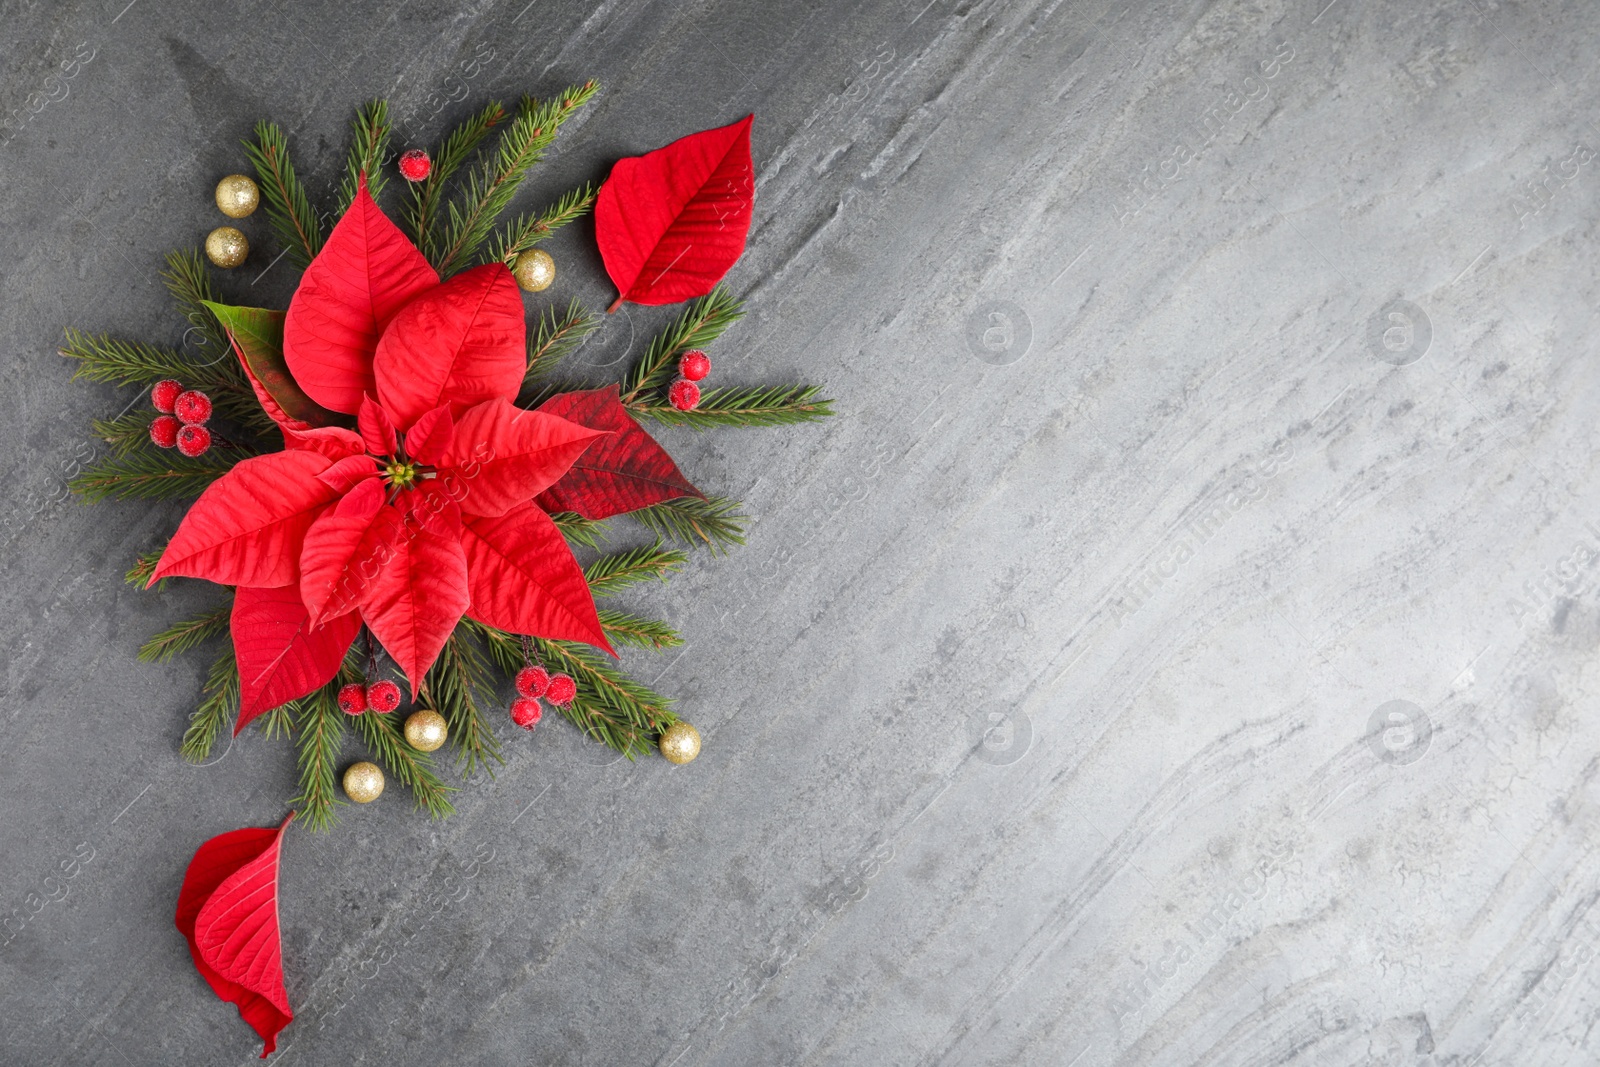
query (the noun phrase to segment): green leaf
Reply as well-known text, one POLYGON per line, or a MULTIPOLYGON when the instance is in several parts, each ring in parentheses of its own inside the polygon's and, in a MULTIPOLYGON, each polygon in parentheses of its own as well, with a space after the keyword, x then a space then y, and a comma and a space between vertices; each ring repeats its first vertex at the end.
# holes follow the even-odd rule
POLYGON ((293 379, 283 353, 283 335, 286 313, 273 309, 230 306, 208 301, 204 304, 223 325, 238 354, 248 365, 251 373, 287 416, 316 427, 333 425, 354 426, 353 418, 326 409, 310 398, 293 379))

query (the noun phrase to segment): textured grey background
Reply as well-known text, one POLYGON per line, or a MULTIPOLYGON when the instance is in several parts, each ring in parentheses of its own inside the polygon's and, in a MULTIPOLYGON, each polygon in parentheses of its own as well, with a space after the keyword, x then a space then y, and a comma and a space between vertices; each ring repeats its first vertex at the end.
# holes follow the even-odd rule
MULTIPOLYGON (((598 77, 606 86, 522 198, 532 206, 628 155, 753 110, 759 187, 750 251, 730 276, 752 313, 718 348, 718 381, 825 381, 843 414, 820 428, 664 436, 698 484, 749 503, 750 546, 628 600, 681 626, 689 642, 677 658, 628 657, 701 727, 707 750, 694 766, 614 763, 558 720, 509 741, 510 765, 464 791, 448 824, 415 816, 399 788, 328 835, 289 834, 281 889, 292 1024, 275 1060, 284 1064, 887 1065, 1593 1064, 1597 1053, 1600 693, 1600 487, 1595 476, 1596 11, 1581 0, 785 3, 506 2, 288 5, 102 0, 0 6, 0 352, 5 360, 0 819, 0 1058, 7 1064, 250 1063, 259 1043, 197 977, 170 919, 184 863, 208 835, 280 819, 295 778, 291 749, 250 730, 209 767, 188 767, 176 752, 205 656, 157 669, 134 662, 138 642, 208 596, 198 582, 157 597, 123 586, 120 572, 175 525, 178 507, 84 506, 59 498, 89 422, 130 398, 69 382, 54 347, 65 324, 175 344, 181 335, 156 275, 161 255, 217 225, 210 186, 245 163, 238 142, 260 116, 285 124, 305 174, 331 192, 354 105, 387 94, 405 140, 427 141, 482 100, 598 77), (67 881, 45 882, 72 855, 90 856, 67 881)), ((558 298, 609 299, 586 225, 557 242, 558 298)), ((669 313, 634 307, 581 355, 598 382, 669 313)), ((258 254, 225 288, 237 302, 283 302, 293 277, 258 254)))

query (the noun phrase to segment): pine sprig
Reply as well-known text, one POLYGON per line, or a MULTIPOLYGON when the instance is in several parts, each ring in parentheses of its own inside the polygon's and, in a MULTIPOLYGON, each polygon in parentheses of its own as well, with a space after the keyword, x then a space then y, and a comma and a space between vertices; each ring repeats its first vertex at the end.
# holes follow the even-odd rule
POLYGON ((630 411, 664 424, 688 426, 700 430, 715 426, 733 426, 746 427, 787 425, 819 420, 833 415, 831 399, 818 397, 819 389, 813 386, 789 385, 769 387, 711 389, 702 394, 698 405, 691 411, 681 411, 669 404, 635 402, 628 405, 630 411))
POLYGON ((552 513, 550 517, 569 544, 587 548, 598 548, 603 542, 608 532, 607 522, 600 520, 589 520, 571 512, 552 513))
POLYGON ((231 607, 224 607, 180 622, 155 635, 144 643, 138 653, 139 660, 146 662, 167 662, 176 656, 228 631, 231 611, 231 607))
POLYGON ((255 126, 256 140, 244 142, 245 150, 254 167, 270 223, 292 262, 303 271, 320 250, 323 242, 322 224, 296 174, 288 153, 287 138, 275 123, 261 121, 255 126))
MULTIPOLYGON (((139 554, 134 565, 126 573, 124 577, 125 582, 143 589, 148 586, 165 548, 139 554)), ((158 591, 171 579, 163 578, 156 586, 158 591)))
POLYGON ((213 357, 220 370, 232 370, 231 379, 241 386, 248 384, 233 361, 219 358, 229 352, 230 347, 224 328, 204 302, 217 300, 208 268, 198 249, 191 249, 186 252, 177 251, 169 252, 166 257, 167 268, 161 275, 183 318, 202 335, 201 348, 213 357))
POLYGON ((299 701, 291 701, 275 708, 270 709, 253 719, 251 724, 260 728, 268 740, 275 740, 280 737, 291 737, 295 722, 300 713, 299 701))
POLYGON ((600 326, 600 318, 586 310, 575 297, 564 310, 559 311, 553 306, 544 310, 528 340, 528 364, 524 381, 525 385, 548 376, 560 361, 577 349, 587 337, 600 326))
POLYGON ((420 693, 420 703, 433 709, 446 719, 450 741, 457 747, 459 762, 465 764, 465 774, 470 775, 480 765, 493 776, 490 761, 504 763, 499 741, 480 709, 479 697, 493 694, 493 680, 480 650, 468 640, 458 626, 425 677, 420 693))
POLYGON ((742 303, 723 286, 719 285, 708 294, 692 302, 677 321, 655 338, 640 361, 630 371, 622 383, 622 402, 632 405, 642 396, 659 392, 669 385, 675 373, 675 358, 686 350, 706 347, 742 316, 742 303))
POLYGON ((198 763, 207 759, 217 738, 235 717, 239 702, 239 678, 233 646, 230 642, 212 664, 203 691, 203 698, 185 730, 179 752, 186 761, 198 763))
POLYGON ((451 201, 435 267, 445 277, 469 261, 489 235, 498 217, 508 206, 527 171, 539 162, 563 123, 598 91, 598 82, 591 81, 565 90, 555 100, 541 104, 526 96, 521 102, 515 117, 502 135, 497 153, 469 176, 459 200, 451 201))
POLYGON ((689 554, 677 549, 662 549, 659 544, 603 556, 584 569, 592 597, 602 597, 612 595, 639 582, 650 580, 666 581, 673 572, 687 561, 689 554))
POLYGON ((345 175, 341 183, 339 209, 342 214, 354 200, 357 194, 361 175, 365 174, 369 195, 376 201, 388 182, 383 165, 388 151, 390 128, 386 100, 375 99, 360 107, 352 121, 352 134, 345 175))
POLYGON ((222 455, 232 450, 214 448, 196 458, 149 450, 136 451, 103 460, 86 469, 68 482, 69 488, 90 502, 99 502, 110 498, 133 499, 197 498, 211 483, 231 469, 240 454, 222 455))
POLYGON ((633 517, 658 535, 697 547, 706 547, 714 554, 719 554, 730 546, 744 544, 744 516, 739 510, 742 504, 720 497, 680 497, 630 513, 633 517))
POLYGON ((336 694, 338 683, 334 682, 322 687, 300 702, 300 718, 297 738, 300 794, 290 802, 299 806, 311 830, 327 830, 336 822, 335 808, 342 805, 336 794, 336 766, 339 759, 346 715, 337 707, 336 694))
POLYGON ((445 185, 476 151, 487 135, 504 121, 506 114, 502 103, 493 102, 465 121, 450 133, 434 154, 429 175, 423 182, 410 184, 411 200, 404 213, 415 244, 431 263, 437 264, 436 233, 437 219, 445 185))
POLYGON ((110 446, 114 456, 123 457, 135 450, 145 447, 150 441, 150 429, 153 417, 146 411, 141 410, 124 414, 108 420, 94 419, 91 423, 91 434, 105 441, 110 446))
POLYGON ((62 356, 80 361, 71 378, 123 386, 134 385, 147 386, 166 378, 178 378, 186 387, 218 392, 243 388, 243 378, 237 375, 235 364, 223 360, 207 365, 195 364, 178 350, 144 343, 119 340, 105 335, 90 335, 69 327, 65 332, 66 342, 58 351, 62 356))
POLYGON ((520 216, 497 233, 484 256, 484 262, 502 261, 510 266, 518 255, 536 246, 562 227, 580 218, 592 208, 596 194, 588 182, 581 187, 570 191, 540 213, 520 216))
POLYGON ((430 756, 414 749, 405 741, 402 727, 389 716, 368 712, 355 717, 355 723, 367 746, 387 771, 411 790, 417 807, 427 810, 433 818, 444 818, 456 811, 448 798, 455 789, 444 784, 435 772, 430 756))
POLYGON ((643 618, 630 613, 609 609, 598 609, 599 621, 608 639, 615 645, 625 645, 654 650, 660 650, 681 645, 683 640, 680 634, 665 622, 643 618))

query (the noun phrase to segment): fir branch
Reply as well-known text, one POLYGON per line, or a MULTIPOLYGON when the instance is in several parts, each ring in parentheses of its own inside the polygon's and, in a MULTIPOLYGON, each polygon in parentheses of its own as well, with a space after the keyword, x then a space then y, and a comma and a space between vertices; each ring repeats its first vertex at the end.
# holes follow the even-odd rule
MULTIPOLYGON (((140 588, 147 587, 164 551, 164 548, 139 554, 133 567, 125 573, 125 582, 140 588)), ((155 586, 159 592, 170 579, 164 578, 155 586)))
POLYGON ((345 175, 340 188, 339 210, 341 215, 356 198, 361 175, 365 175, 369 195, 376 201, 388 182, 383 166, 387 154, 390 131, 386 100, 375 99, 360 107, 352 121, 352 134, 345 175))
POLYGON ((819 420, 832 415, 831 400, 818 397, 819 388, 812 386, 791 385, 768 387, 710 389, 703 394, 693 411, 681 411, 669 404, 634 402, 627 406, 634 415, 649 417, 662 424, 687 426, 700 430, 715 426, 778 426, 819 420))
POLYGON ((423 182, 410 184, 411 200, 404 213, 415 244, 433 264, 437 262, 435 249, 437 218, 445 185, 477 149, 487 135, 504 121, 506 113, 502 104, 493 101, 482 110, 465 121, 448 135, 433 157, 429 176, 423 182))
POLYGON ((153 418, 146 409, 127 413, 109 420, 94 419, 91 423, 91 434, 105 441, 111 448, 113 455, 120 458, 138 449, 144 448, 150 441, 150 429, 153 418))
POLYGON ((479 696, 493 694, 493 682, 481 651, 464 637, 462 630, 458 627, 425 677, 419 701, 441 714, 447 720, 449 737, 458 750, 458 762, 465 764, 465 774, 470 775, 480 765, 493 776, 489 761, 504 763, 499 741, 479 707, 479 696))
POLYGON ((528 339, 528 364, 524 381, 525 385, 547 376, 559 362, 578 348, 586 338, 600 326, 601 318, 588 312, 575 297, 564 311, 558 312, 554 306, 545 309, 541 314, 535 329, 528 339))
POLYGON ((744 545, 744 516, 739 510, 742 504, 720 497, 680 497, 630 513, 638 520, 658 535, 696 547, 704 546, 717 555, 730 545, 744 545))
POLYGON ((508 206, 527 171, 537 164, 565 121, 599 90, 597 81, 566 89, 555 100, 542 104, 524 97, 514 118, 503 134, 496 155, 468 177, 460 201, 451 201, 438 257, 433 263, 442 276, 448 276, 471 258, 490 234, 497 218, 508 206))
POLYGON ((138 658, 145 662, 167 662, 178 655, 228 631, 232 607, 223 607, 178 623, 162 631, 145 642, 138 652, 138 658))
POLYGON ((245 150, 255 169, 270 223, 291 261, 303 271, 321 248, 323 241, 321 220, 311 206, 308 195, 296 176, 288 151, 287 140, 281 129, 274 123, 262 121, 255 126, 256 140, 244 142, 245 150))
POLYGON ((225 369, 232 369, 231 379, 241 386, 248 384, 233 360, 219 358, 229 353, 231 347, 224 328, 204 302, 217 300, 206 263, 198 249, 191 249, 186 252, 177 251, 169 252, 166 257, 167 268, 161 275, 183 318, 201 334, 201 348, 225 369))
POLYGON ((610 609, 598 609, 599 620, 608 639, 615 645, 624 645, 655 650, 660 650, 681 645, 683 641, 680 634, 665 622, 642 618, 629 613, 610 609))
POLYGON ((608 596, 639 582, 653 579, 665 582, 671 573, 687 561, 689 554, 677 549, 663 549, 658 545, 638 548, 601 557, 584 569, 592 597, 608 596))
POLYGON ((196 458, 184 457, 178 454, 145 450, 103 460, 88 468, 68 482, 69 488, 92 503, 114 498, 160 499, 197 497, 214 481, 230 470, 239 457, 237 453, 224 455, 232 450, 215 448, 196 458))
POLYGON ((342 805, 336 794, 336 765, 340 757, 345 715, 336 705, 337 681, 320 688, 300 702, 300 719, 297 739, 300 794, 290 802, 299 805, 311 830, 329 830, 336 820, 335 808, 342 805))
POLYGON ((720 284, 708 294, 692 302, 677 321, 655 338, 640 361, 628 374, 622 384, 622 402, 633 404, 641 395, 659 392, 669 385, 675 373, 675 358, 684 351, 706 347, 742 316, 742 303, 720 284))
POLYGON ((225 360, 209 365, 194 364, 178 350, 143 343, 118 340, 105 335, 90 335, 69 327, 65 332, 67 342, 58 351, 62 356, 80 361, 71 379, 107 383, 119 386, 135 385, 147 386, 166 378, 178 378, 186 387, 218 392, 245 388, 235 363, 225 360))
POLYGON ((542 212, 534 215, 521 215, 497 234, 484 255, 484 262, 502 261, 510 267, 518 255, 535 247, 562 227, 580 218, 592 208, 596 194, 588 182, 581 187, 570 191, 542 212))
POLYGON ((604 520, 589 520, 571 512, 560 512, 549 515, 570 545, 575 545, 588 548, 598 548, 605 538, 609 528, 604 520))
POLYGON ((262 713, 252 720, 252 725, 258 726, 269 740, 292 736, 295 721, 301 712, 299 701, 291 701, 262 713))
POLYGON ((181 743, 180 753, 186 761, 197 763, 207 760, 217 737, 233 720, 238 710, 239 698, 239 679, 233 646, 230 642, 213 663, 203 690, 204 698, 191 718, 181 743))
POLYGON ((389 716, 368 711, 355 717, 355 723, 369 749, 387 771, 412 791, 416 807, 426 809, 433 818, 443 818, 455 812, 448 796, 455 790, 442 782, 433 768, 431 757, 411 747, 405 740, 402 727, 389 716))

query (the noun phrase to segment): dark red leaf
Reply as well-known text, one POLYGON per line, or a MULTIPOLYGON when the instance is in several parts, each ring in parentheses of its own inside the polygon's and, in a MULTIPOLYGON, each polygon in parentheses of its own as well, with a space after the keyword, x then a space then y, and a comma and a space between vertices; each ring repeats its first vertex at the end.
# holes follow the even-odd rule
POLYGON ((596 441, 573 464, 565 475, 537 498, 538 504, 549 512, 571 511, 594 521, 684 496, 703 496, 681 473, 669 455, 628 413, 618 398, 618 389, 615 385, 598 389, 559 394, 540 406, 539 411, 559 416, 592 429, 611 431, 611 436, 596 441))

